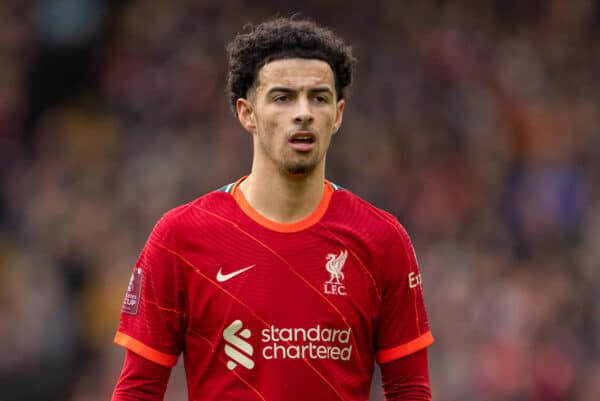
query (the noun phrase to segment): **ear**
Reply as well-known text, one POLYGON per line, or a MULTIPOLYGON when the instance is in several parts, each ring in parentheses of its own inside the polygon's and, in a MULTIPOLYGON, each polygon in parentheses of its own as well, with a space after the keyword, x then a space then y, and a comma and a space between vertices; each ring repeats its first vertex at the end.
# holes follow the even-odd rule
POLYGON ((250 133, 254 133, 256 130, 256 124, 254 110, 252 103, 248 100, 243 98, 238 98, 236 102, 236 108, 238 119, 240 123, 245 130, 250 133))
POLYGON ((345 105, 345 101, 342 99, 337 102, 336 107, 336 116, 333 128, 333 133, 335 134, 339 129, 342 123, 343 117, 343 113, 345 105))

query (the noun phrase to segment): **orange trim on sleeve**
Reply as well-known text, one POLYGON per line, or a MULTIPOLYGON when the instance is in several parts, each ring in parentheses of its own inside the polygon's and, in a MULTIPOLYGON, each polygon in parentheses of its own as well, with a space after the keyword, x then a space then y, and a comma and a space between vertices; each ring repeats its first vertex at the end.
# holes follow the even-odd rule
POLYGON ((424 334, 420 336, 413 340, 394 348, 389 349, 380 351, 376 354, 377 360, 379 363, 383 363, 391 361, 411 354, 422 349, 428 347, 435 341, 430 330, 424 334))
POLYGON ((231 192, 232 195, 243 212, 256 222, 262 226, 277 232, 290 233, 301 231, 315 224, 322 218, 326 211, 334 191, 331 184, 326 179, 324 182, 324 187, 322 199, 316 209, 308 216, 302 220, 292 223, 282 223, 276 222, 265 217, 258 213, 248 202, 243 193, 239 189, 239 184, 247 177, 243 177, 236 182, 231 192))
POLYGON ((136 339, 118 331, 114 339, 114 343, 119 345, 151 361, 164 366, 171 367, 175 366, 179 357, 176 356, 160 352, 148 346, 136 339))

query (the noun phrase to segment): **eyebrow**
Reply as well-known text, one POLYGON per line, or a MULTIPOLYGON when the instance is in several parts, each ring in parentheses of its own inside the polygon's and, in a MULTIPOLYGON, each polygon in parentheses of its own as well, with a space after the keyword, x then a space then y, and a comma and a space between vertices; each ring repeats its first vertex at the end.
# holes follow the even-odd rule
MULTIPOLYGON (((296 92, 297 91, 293 89, 288 87, 277 86, 268 90, 267 95, 271 94, 275 92, 292 93, 296 92)), ((320 86, 322 87, 310 88, 309 91, 311 93, 328 93, 332 95, 334 95, 332 91, 329 87, 325 86, 320 86)))
POLYGON ((333 94, 333 91, 328 87, 317 87, 309 90, 309 92, 316 93, 321 93, 325 92, 331 94, 333 94))

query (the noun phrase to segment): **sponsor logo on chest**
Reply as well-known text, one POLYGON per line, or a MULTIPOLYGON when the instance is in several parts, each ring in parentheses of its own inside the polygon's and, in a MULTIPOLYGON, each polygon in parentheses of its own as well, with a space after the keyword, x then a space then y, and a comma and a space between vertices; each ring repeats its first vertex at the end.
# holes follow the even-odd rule
POLYGON ((253 340, 252 332, 248 328, 244 328, 244 323, 238 318, 225 328, 222 335, 225 342, 224 351, 228 358, 226 365, 229 370, 235 370, 239 365, 251 371, 255 367, 257 359, 266 361, 282 359, 293 360, 320 360, 349 361, 352 356, 352 332, 351 328, 342 329, 326 327, 319 325, 307 328, 299 327, 281 327, 271 326, 260 331, 260 339, 253 340), (254 348, 259 349, 256 354, 254 348))

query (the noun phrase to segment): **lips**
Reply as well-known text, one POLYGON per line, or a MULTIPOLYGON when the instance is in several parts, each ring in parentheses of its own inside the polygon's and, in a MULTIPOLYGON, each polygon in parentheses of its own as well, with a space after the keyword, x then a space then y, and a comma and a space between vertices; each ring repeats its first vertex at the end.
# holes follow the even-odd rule
POLYGON ((316 141, 316 135, 309 131, 297 131, 290 137, 289 142, 293 149, 302 152, 306 152, 311 150, 314 148, 316 141))

